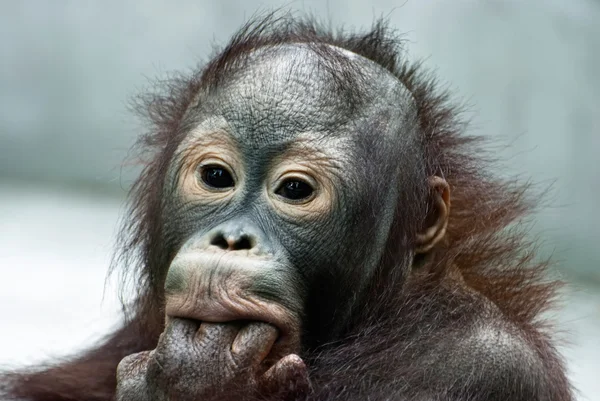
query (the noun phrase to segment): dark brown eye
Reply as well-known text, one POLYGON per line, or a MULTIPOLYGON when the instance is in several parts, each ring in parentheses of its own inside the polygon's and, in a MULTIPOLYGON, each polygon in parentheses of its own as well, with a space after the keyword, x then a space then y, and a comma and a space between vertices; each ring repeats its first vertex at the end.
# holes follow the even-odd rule
POLYGON ((208 165, 202 167, 201 172, 201 177, 203 181, 207 186, 220 189, 232 187, 234 186, 234 181, 230 173, 224 168, 220 166, 216 165, 208 165))
POLYGON ((301 180, 297 179, 290 179, 283 182, 279 187, 275 193, 280 196, 290 200, 300 200, 305 199, 311 196, 314 191, 311 185, 301 180))

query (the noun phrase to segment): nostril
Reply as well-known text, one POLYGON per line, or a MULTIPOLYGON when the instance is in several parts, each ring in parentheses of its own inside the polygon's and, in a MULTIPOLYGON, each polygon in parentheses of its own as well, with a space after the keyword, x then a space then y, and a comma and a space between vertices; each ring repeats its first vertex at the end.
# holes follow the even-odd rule
POLYGON ((229 245, 227 241, 224 237, 224 236, 220 234, 215 236, 211 239, 210 244, 219 248, 225 250, 229 249, 229 245))
POLYGON ((234 242, 232 245, 232 249, 235 250, 248 250, 252 248, 253 246, 251 239, 247 236, 245 235, 238 239, 240 240, 234 242))
POLYGON ((236 238, 232 236, 227 238, 222 234, 218 234, 213 237, 210 242, 210 245, 215 246, 223 250, 228 250, 232 251, 241 250, 248 250, 252 249, 254 245, 254 241, 250 236, 246 235, 242 235, 236 238))

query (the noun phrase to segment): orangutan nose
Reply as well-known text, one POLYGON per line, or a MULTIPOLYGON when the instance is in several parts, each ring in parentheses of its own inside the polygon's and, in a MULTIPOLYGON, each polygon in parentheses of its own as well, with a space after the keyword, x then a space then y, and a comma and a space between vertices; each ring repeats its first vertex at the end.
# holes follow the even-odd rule
POLYGON ((236 220, 227 222, 216 227, 207 234, 208 244, 209 248, 217 248, 218 250, 230 252, 237 251, 250 251, 251 254, 264 254, 271 253, 270 245, 261 230, 253 224, 246 220, 236 220))
POLYGON ((256 241, 253 237, 247 234, 243 233, 236 235, 229 235, 219 232, 212 237, 210 241, 210 245, 214 246, 226 251, 249 250, 255 247, 256 241))

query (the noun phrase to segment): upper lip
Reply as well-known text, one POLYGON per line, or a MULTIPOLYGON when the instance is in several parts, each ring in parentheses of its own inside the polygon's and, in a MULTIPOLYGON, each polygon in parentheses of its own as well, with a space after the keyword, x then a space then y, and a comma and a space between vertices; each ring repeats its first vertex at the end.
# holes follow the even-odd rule
MULTIPOLYGON (((179 255, 171 264, 169 273, 185 281, 185 285, 171 289, 166 292, 165 310, 167 317, 175 317, 192 319, 200 321, 219 323, 242 320, 259 321, 271 324, 279 330, 280 338, 294 341, 298 339, 300 329, 300 319, 298 313, 274 300, 262 298, 251 289, 257 278, 270 269, 272 274, 277 268, 274 261, 262 258, 241 257, 234 254, 192 251, 179 255)), ((282 296, 290 295, 281 293, 282 296)))
POLYGON ((219 323, 242 320, 259 321, 271 324, 279 330, 281 337, 286 337, 299 330, 298 319, 286 308, 274 302, 247 297, 232 298, 228 296, 212 296, 204 300, 202 296, 192 301, 172 296, 167 297, 165 312, 167 316, 192 319, 200 321, 219 323))

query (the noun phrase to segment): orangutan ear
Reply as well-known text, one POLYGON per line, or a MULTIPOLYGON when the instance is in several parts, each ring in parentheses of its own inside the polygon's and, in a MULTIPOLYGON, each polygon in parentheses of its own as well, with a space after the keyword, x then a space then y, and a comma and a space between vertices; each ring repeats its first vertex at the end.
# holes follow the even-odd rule
POLYGON ((426 217, 423 229, 417 234, 416 241, 416 254, 427 252, 435 246, 445 235, 448 222, 450 206, 450 189, 448 184, 445 179, 437 176, 432 176, 428 178, 428 184, 432 195, 431 206, 426 217))

